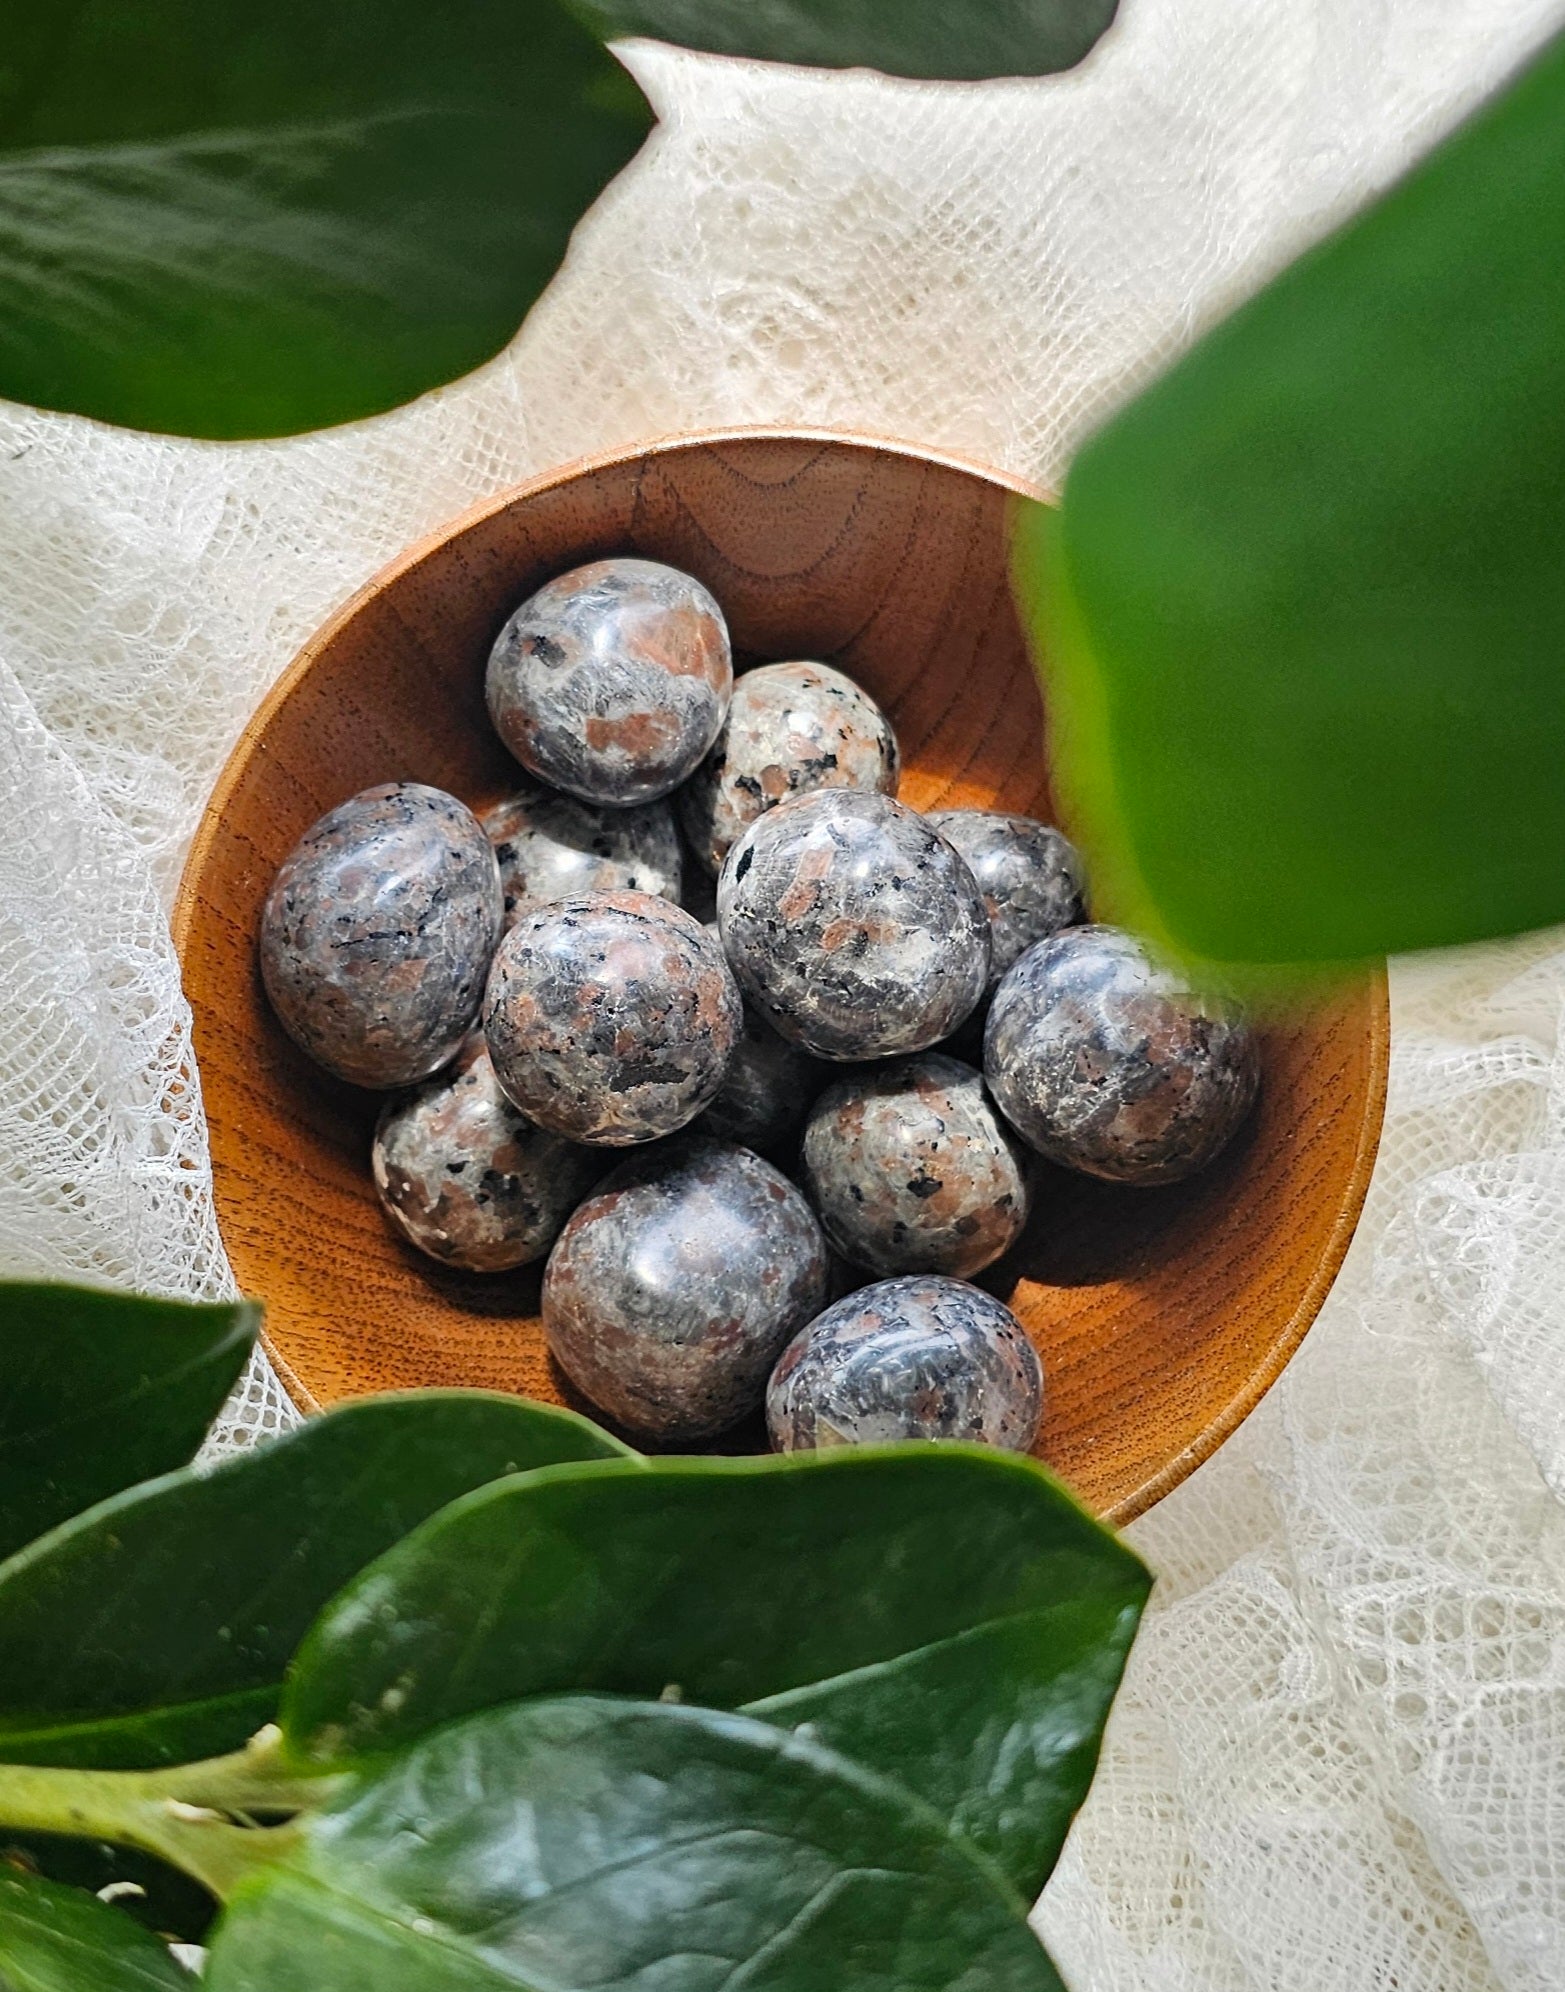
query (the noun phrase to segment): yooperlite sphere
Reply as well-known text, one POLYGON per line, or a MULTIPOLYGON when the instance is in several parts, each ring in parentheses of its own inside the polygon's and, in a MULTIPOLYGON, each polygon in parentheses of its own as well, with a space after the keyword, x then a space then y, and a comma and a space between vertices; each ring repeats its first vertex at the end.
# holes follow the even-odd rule
POLYGON ((994 1098, 1012 1125, 1035 1150, 1066 1167, 1115 1182, 1150 1186, 1178 1182, 1213 1161, 1242 1124, 1257 1094, 1259 1067, 1253 1033, 1227 1004, 1195 993, 1129 934, 1103 924, 1067 929, 1020 956, 995 993, 985 1033, 985 1072, 994 1098))
POLYGON ((686 1443, 721 1431, 760 1405, 772 1364, 789 1337, 823 1304, 827 1275, 826 1248, 818 1226, 802 1196, 777 1170, 743 1147, 714 1141, 686 1140, 615 1170, 566 1225, 550 1257, 543 1286, 542 1317, 550 1349, 569 1378, 602 1412, 635 1433, 666 1443, 686 1443))
POLYGON ((880 707, 854 681, 826 664, 800 661, 760 666, 738 678, 719 741, 678 796, 682 820, 696 854, 715 875, 732 844, 762 813, 793 796, 825 789, 849 789, 895 795, 899 763, 896 736, 880 707))
POLYGON ((977 1004, 989 974, 990 928, 977 884, 955 849, 920 816, 885 795, 826 790, 797 798, 763 814, 729 851, 718 883, 718 920, 727 957, 756 1006, 781 1034, 822 1058, 842 1061, 922 1051, 950 1033, 977 1004))
POLYGON ((767 1420, 773 1446, 779 1451, 914 1439, 966 1440, 1026 1452, 1036 1440, 1043 1404, 1043 1370, 1036 1352, 1016 1318, 998 1299, 967 1283, 929 1274, 886 1280, 853 1293, 829 1307, 791 1341, 777 1364, 766 1393, 767 1420))
POLYGON ((451 1067, 382 1110, 372 1143, 372 1175, 381 1204, 394 1227, 415 1247, 444 1264, 479 1272, 503 1271, 529 1263, 544 1255, 575 1206, 604 1171, 603 1153, 574 1144, 533 1124, 512 1105, 498 1085, 482 1034, 474 1031, 451 1067))
POLYGON ((638 890, 678 902, 682 885, 683 855, 671 805, 666 800, 625 808, 605 807, 535 785, 522 790, 486 812, 481 820, 495 847, 503 889, 506 921, 511 924, 520 905, 591 893, 638 890))
POLYGON ((829 1077, 829 1068, 783 1038, 747 1003, 740 1035, 721 1088, 700 1119, 698 1131, 766 1153, 784 1152, 796 1141, 814 1100, 829 1077))
POLYGON ((1027 1221, 1028 1186, 1020 1149, 989 1100, 979 1071, 950 1057, 931 1052, 839 1081, 816 1100, 801 1144, 805 1185, 832 1244, 850 1260, 880 1275, 924 1271, 967 1277, 994 1262, 1014 1243, 1027 1221))
POLYGON ((994 987, 1026 948, 1084 919, 1081 865, 1074 847, 1057 829, 1029 817, 1001 812, 953 810, 930 813, 929 819, 965 858, 983 897, 992 930, 990 986, 994 987))
POLYGON ((499 1082, 512 1101, 534 1122, 577 1141, 612 1146, 633 1145, 673 1133, 701 1112, 721 1086, 741 1028, 741 999, 720 947, 696 921, 666 900, 640 892, 580 896, 521 909, 495 955, 484 1003, 484 1029, 499 1082))
POLYGON ((501 631, 489 658, 486 688, 490 715, 504 743, 528 771, 555 787, 589 801, 624 807, 665 796, 692 773, 718 737, 733 686, 729 637, 719 605, 701 583, 671 567, 642 559, 618 558, 595 562, 556 578, 519 607, 501 631))
POLYGON ((440 790, 417 783, 392 783, 365 790, 323 816, 306 832, 279 870, 265 903, 260 932, 260 963, 267 994, 280 1021, 303 1050, 333 1074, 358 1085, 380 1089, 412 1084, 432 1074, 455 1055, 474 1020, 501 925, 502 896, 494 852, 479 823, 460 801, 440 790))

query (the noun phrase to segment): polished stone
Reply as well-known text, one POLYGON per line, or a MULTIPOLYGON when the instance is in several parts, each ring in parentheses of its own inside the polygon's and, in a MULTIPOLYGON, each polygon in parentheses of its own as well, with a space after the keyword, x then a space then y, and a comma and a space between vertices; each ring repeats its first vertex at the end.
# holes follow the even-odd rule
POLYGON ((638 1437, 670 1446, 710 1437, 757 1409, 777 1355, 792 1334, 822 1306, 828 1257, 819 1227, 800 1193, 776 1169, 746 1149, 727 1143, 687 1139, 616 1169, 569 1221, 548 1261, 541 1308, 550 1349, 568 1377, 602 1413, 638 1437))
POLYGON ((509 1097, 531 1120, 571 1139, 610 1146, 633 1145, 673 1133, 694 1118, 718 1094, 739 1036, 742 1018, 741 998, 719 945, 696 921, 666 900, 640 892, 580 896, 521 910, 496 955, 484 1002, 484 1026, 498 1079, 509 1097))
POLYGON ((1032 1449, 1043 1407, 1043 1366, 1019 1322, 999 1300, 967 1283, 927 1274, 884 1281, 850 1294, 822 1313, 787 1346, 767 1389, 767 1420, 772 1443, 780 1451, 914 1439, 964 1440, 1022 1452, 1032 1449))
POLYGON ((1230 1005, 1197 993, 1130 934, 1102 924, 1069 929, 1023 953, 995 993, 985 1035, 985 1073, 994 1098, 1012 1125, 1036 1151, 1064 1167, 1120 1183, 1154 1187, 1184 1179, 1209 1164, 1231 1140, 1252 1108, 1260 1078, 1255 1036, 1230 1005))
POLYGON ((967 1278, 999 1258, 1019 1237, 1028 1215, 1028 1185, 1022 1150, 987 1097, 981 1073, 953 1058, 933 1052, 854 1075, 833 1085, 814 1103, 800 1153, 805 1185, 832 1244, 849 1260, 881 1275, 927 1271, 967 1278))
POLYGON ((1084 919, 1082 868, 1074 846, 1054 827, 1018 814, 974 810, 931 811, 927 818, 956 848, 970 868, 982 894, 992 929, 990 988, 995 987, 1011 965, 1029 946, 1084 919))
POLYGON ((358 1085, 383 1089, 413 1084, 453 1059, 476 1015, 501 925, 502 895, 493 849, 472 813, 455 797, 420 783, 391 783, 365 790, 323 816, 307 831, 279 870, 264 906, 259 943, 262 977, 276 1015, 302 1049, 334 1075, 358 1085))
POLYGON ((822 1058, 847 1061, 922 1051, 948 1035, 977 1004, 987 981, 991 931, 977 885, 953 847, 914 812, 888 797, 851 791, 825 791, 797 798, 763 814, 731 849, 718 882, 718 920, 727 957, 755 1005, 782 1035, 822 1058))
POLYGON ((498 1085, 481 1031, 473 1032, 451 1067, 382 1110, 372 1142, 372 1175, 380 1202, 395 1229, 416 1248, 446 1265, 478 1272, 508 1271, 544 1256, 575 1206, 605 1171, 604 1151, 579 1146, 534 1125, 512 1105, 498 1085))
POLYGON ((851 678, 827 665, 804 661, 763 665, 743 674, 735 684, 726 722, 716 745, 678 796, 681 820, 700 861, 715 875, 733 843, 763 813, 791 797, 824 789, 849 789, 895 795, 900 761, 895 734, 882 709, 851 678))
POLYGON ((678 902, 682 889, 683 853, 670 803, 661 801, 621 809, 592 804, 538 785, 529 785, 487 811, 481 820, 497 852, 508 926, 522 905, 591 893, 638 890, 678 902))
POLYGON ((488 660, 487 693, 490 715, 504 743, 529 772, 552 786, 589 801, 624 807, 667 795, 692 773, 718 737, 731 697, 732 667, 727 627, 717 602, 699 582, 671 567, 633 557, 597 561, 556 578, 521 605, 503 627, 488 660))

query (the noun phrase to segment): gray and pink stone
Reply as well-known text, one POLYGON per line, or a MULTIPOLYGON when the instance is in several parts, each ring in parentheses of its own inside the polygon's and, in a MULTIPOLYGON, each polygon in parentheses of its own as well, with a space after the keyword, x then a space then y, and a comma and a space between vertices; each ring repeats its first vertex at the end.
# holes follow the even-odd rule
POLYGON ((925 1271, 966 1278, 994 1262, 1016 1241, 1026 1222, 1030 1197, 1022 1151, 987 1097, 980 1072, 941 1053, 929 1053, 848 1078, 827 1089, 811 1111, 801 1150, 805 1186, 831 1243, 849 1260, 881 1275, 925 1271))
POLYGON ((823 1304, 828 1256, 818 1225, 799 1191, 764 1160, 736 1144, 688 1139, 619 1166, 572 1216, 550 1255, 543 1286, 542 1315, 549 1347, 566 1375, 602 1413, 641 1438, 671 1446, 711 1437, 758 1408, 779 1350, 823 1304))
POLYGON ((1026 948, 1084 919, 1082 871, 1076 850, 1060 831, 1044 823, 1018 814, 973 810, 930 811, 928 818, 966 860, 983 897, 992 930, 991 990, 1026 948))
POLYGON ((494 852, 479 823, 460 801, 440 790, 410 781, 369 788, 326 814, 306 832, 279 870, 263 909, 259 947, 263 982, 278 1019, 305 1052, 334 1075, 362 1087, 385 1088, 413 1085, 453 1059, 476 1016, 501 925, 502 894, 494 852))
POLYGON ((694 919, 668 901, 646 893, 621 892, 574 897, 521 909, 495 955, 484 1003, 484 1029, 498 1081, 515 1105, 532 1121, 574 1141, 628 1147, 669 1135, 690 1122, 719 1092, 741 1030, 741 998, 719 944, 694 919))
POLYGON ((513 1106, 498 1085, 482 1034, 474 1031, 451 1067, 382 1110, 372 1143, 372 1173, 378 1197, 392 1225, 413 1246, 443 1264, 478 1272, 499 1272, 533 1262, 546 1254, 574 1207, 605 1171, 603 1151, 581 1147, 534 1125, 513 1106))
POLYGON ((834 789, 798 797, 762 814, 731 849, 718 881, 718 921, 728 961, 756 1007, 781 1035, 821 1058, 845 1062, 923 1051, 951 1033, 977 1004, 987 984, 990 926, 976 882, 955 849, 918 814, 884 795, 834 789))
POLYGON ((844 673, 821 663, 802 661, 758 666, 737 679, 722 735, 678 797, 686 834, 702 863, 715 875, 733 843, 761 814, 793 796, 828 789, 849 789, 895 795, 899 769, 898 745, 889 721, 874 700, 844 673))
POLYGON ((887 1280, 851 1293, 818 1316, 784 1350, 767 1388, 766 1406, 770 1440, 777 1451, 918 1439, 963 1440, 1026 1453, 1035 1443, 1043 1408, 1043 1366, 1019 1321, 998 1299, 965 1282, 929 1274, 887 1280))
POLYGON ((741 1032, 721 1088, 696 1125, 699 1132, 769 1154, 784 1156, 795 1146, 813 1102, 829 1078, 830 1069, 781 1037, 747 1002, 741 1032))
POLYGON ((489 712, 501 739, 531 775, 582 800, 619 807, 648 802, 668 794, 693 772, 715 742, 727 711, 733 682, 729 635, 718 603, 699 582, 672 567, 633 557, 593 562, 554 579, 521 605, 506 622, 489 656, 486 685, 489 712))
POLYGON ((995 994, 985 1033, 985 1074, 999 1108, 1028 1144, 1054 1163, 1093 1176, 1130 1185, 1155 1186, 1181 1181, 1209 1164, 1232 1139, 1252 1108, 1259 1085, 1259 1058, 1253 1034, 1231 1005, 1197 993, 1130 934, 1101 924, 1070 929, 1034 946, 1017 960, 995 994))
POLYGON ((500 870, 507 925, 512 923, 521 905, 598 892, 639 891, 678 901, 682 886, 683 854, 670 803, 662 801, 619 809, 591 804, 539 785, 529 785, 487 811, 480 820, 494 845, 500 870))

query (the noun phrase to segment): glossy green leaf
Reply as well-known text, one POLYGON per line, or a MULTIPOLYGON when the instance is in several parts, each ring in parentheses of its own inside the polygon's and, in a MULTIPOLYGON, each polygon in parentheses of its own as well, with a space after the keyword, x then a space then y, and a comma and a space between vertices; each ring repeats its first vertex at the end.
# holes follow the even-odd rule
POLYGON ((77 1889, 63 1887, 12 1871, 0 1870, 0 1992, 194 1992, 195 1983, 174 1960, 166 1945, 116 1909, 77 1889))
POLYGON ((1086 846, 1100 903, 1189 953, 1232 964, 1326 963, 1510 932, 1565 919, 1565 557, 1565 39, 1558 40, 1497 100, 1382 199, 1232 316, 1086 445, 1071 469, 1060 515, 1032 507, 1021 523, 1018 573, 1047 678, 1058 789, 1086 846))
POLYGON ((0 86, 0 396, 143 427, 219 438, 288 433, 374 414, 479 365, 507 342, 558 266, 577 219, 643 142, 651 115, 634 83, 560 0, 444 0, 435 8, 414 0, 254 0, 19 0, 7 22, 7 58, 0 86))
POLYGON ((916 1800, 822 1746, 744 1716, 688 1707, 570 1697, 503 1708, 437 1732, 375 1775, 353 1780, 286 1866, 243 1884, 215 1936, 205 1985, 218 1992, 487 1992, 633 1986, 646 1992, 1063 1992, 1058 1977, 1025 1922, 1027 1904, 916 1800))
POLYGON ((724 1708, 750 1704, 780 1723, 808 1722, 877 1771, 898 1778, 999 1860, 1020 1889, 1036 1892, 1091 1777, 1098 1739, 1149 1584, 1144 1567, 1032 1462, 985 1449, 935 1445, 855 1449, 770 1459, 649 1462, 643 1469, 567 1467, 486 1489, 448 1508, 358 1577, 325 1611, 296 1659, 280 1716, 293 1751, 327 1763, 394 1746, 456 1716, 529 1695, 580 1688, 682 1698, 724 1708))
POLYGON ((0 1760, 123 1769, 199 1758, 239 1747, 273 1713, 284 1668, 321 1605, 362 1567, 452 1499, 496 1477, 562 1460, 619 1457, 635 1472, 632 1456, 585 1420, 508 1397, 474 1392, 423 1392, 354 1402, 208 1471, 189 1469, 116 1496, 0 1565, 0 1760))
POLYGON ((259 1327, 259 1310, 249 1303, 202 1305, 64 1285, 0 1282, 0 1557, 119 1488, 182 1465, 193 1456, 242 1369, 259 1327))
POLYGON ((1114 19, 1118 0, 750 0, 736 5, 733 0, 573 0, 578 12, 607 35, 640 34, 711 52, 827 67, 868 66, 901 76, 964 80, 1049 73, 1071 68, 1089 52, 1114 19))
POLYGON ((1129 1595, 1107 1583, 1099 1593, 1083 1590, 1048 1608, 988 1622, 880 1664, 746 1704, 747 1712, 805 1733, 905 1784, 1032 1899, 1047 1880, 1096 1770, 1104 1726, 1139 1622, 1145 1587, 1129 1595))

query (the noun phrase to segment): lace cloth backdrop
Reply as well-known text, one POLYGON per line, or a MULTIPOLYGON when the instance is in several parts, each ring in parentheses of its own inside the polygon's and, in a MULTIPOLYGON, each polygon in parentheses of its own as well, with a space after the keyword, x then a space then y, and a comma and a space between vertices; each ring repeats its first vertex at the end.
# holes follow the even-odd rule
MULTIPOLYGON (((193 1296, 232 1291, 211 1204, 204 1122, 166 911, 200 805, 247 712, 313 625, 389 556, 473 500, 574 455, 677 430, 762 421, 877 431, 1057 482, 1080 434, 1223 308, 1398 171, 1565 17, 1564 0, 1124 0, 1122 20, 1079 72, 1035 83, 935 87, 741 65, 634 43, 626 53, 664 119, 659 138, 581 229, 567 268, 512 349, 461 384, 359 428, 276 444, 215 446, 110 432, 77 420, 0 407, 0 1267, 11 1273, 94 1278, 193 1296)), ((1373 1196, 1346 1272, 1298 1360, 1234 1441, 1133 1531, 1161 1578, 1092 1797, 1037 1917, 1075 1992, 1559 1992, 1565 1960, 1565 937, 1553 935, 1396 969, 1393 1093, 1373 1196)), ((292 1414, 259 1364, 230 1408, 223 1444, 275 1430, 292 1414)))

